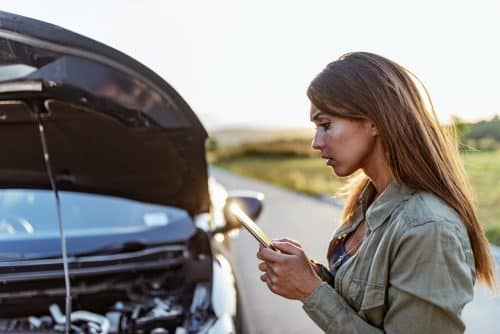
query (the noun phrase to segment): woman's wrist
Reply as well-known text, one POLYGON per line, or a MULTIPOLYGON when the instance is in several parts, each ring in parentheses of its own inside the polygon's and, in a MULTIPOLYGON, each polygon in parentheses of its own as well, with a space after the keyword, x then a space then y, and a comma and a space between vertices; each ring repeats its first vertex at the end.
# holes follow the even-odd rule
POLYGON ((306 280, 302 286, 300 299, 303 303, 307 297, 311 295, 311 294, 323 281, 321 278, 316 275, 313 275, 310 280, 306 280))
POLYGON ((312 259, 310 259, 310 263, 315 273, 321 278, 322 274, 322 265, 319 263, 312 259))

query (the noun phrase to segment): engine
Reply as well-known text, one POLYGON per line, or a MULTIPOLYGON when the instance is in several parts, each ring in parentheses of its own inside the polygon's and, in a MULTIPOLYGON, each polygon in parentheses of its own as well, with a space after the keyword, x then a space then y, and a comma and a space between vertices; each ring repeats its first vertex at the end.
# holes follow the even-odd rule
MULTIPOLYGON (((210 308, 210 295, 209 284, 205 282, 196 284, 192 293, 192 298, 189 304, 185 304, 185 296, 177 291, 166 291, 153 282, 148 282, 148 290, 145 292, 144 285, 131 287, 127 292, 127 298, 115 301, 104 313, 86 310, 77 310, 70 313, 70 334, 103 334, 126 333, 149 334, 168 334, 201 333, 206 332, 215 320, 210 308)), ((54 303, 47 306, 46 314, 32 315, 4 319, 0 318, 0 333, 64 333, 66 326, 66 317, 58 304, 54 303)), ((91 309, 99 309, 99 305, 97 305, 91 309)), ((95 303, 99 303, 99 299, 94 299, 95 303)))

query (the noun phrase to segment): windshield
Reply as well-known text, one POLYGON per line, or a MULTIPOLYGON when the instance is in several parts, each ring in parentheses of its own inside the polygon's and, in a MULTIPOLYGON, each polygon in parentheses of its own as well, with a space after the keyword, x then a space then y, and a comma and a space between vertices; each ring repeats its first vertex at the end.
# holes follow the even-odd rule
MULTIPOLYGON (((69 235, 76 235, 96 233, 100 234, 104 233, 131 232, 144 230, 153 227, 164 226, 187 217, 187 213, 183 210, 171 207, 151 204, 115 197, 63 191, 59 191, 61 206, 61 212, 65 231, 69 235)), ((0 239, 11 239, 16 236, 23 237, 28 236, 57 235, 59 231, 54 192, 49 190, 15 189, 0 189, 0 239)))

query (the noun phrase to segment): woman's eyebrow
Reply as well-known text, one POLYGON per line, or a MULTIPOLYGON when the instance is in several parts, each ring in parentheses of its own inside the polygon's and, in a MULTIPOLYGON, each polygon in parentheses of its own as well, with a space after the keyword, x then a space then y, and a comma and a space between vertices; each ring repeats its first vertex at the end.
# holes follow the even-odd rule
POLYGON ((311 116, 311 121, 313 121, 317 120, 317 119, 322 113, 322 111, 318 110, 311 116))

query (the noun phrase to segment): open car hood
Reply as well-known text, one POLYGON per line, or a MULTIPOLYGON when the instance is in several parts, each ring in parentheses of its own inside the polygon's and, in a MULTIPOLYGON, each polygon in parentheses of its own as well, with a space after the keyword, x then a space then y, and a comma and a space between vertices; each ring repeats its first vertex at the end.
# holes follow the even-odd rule
POLYGON ((207 137, 206 131, 191 109, 170 85, 148 68, 124 54, 98 42, 51 24, 0 11, 0 139, 2 143, 2 157, 0 161, 0 188, 31 188, 50 189, 51 185, 44 159, 39 124, 43 124, 52 171, 58 189, 116 196, 183 208, 191 214, 207 211, 209 202, 204 142, 207 137))

